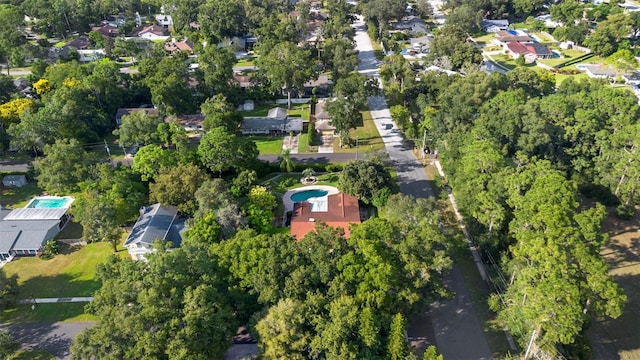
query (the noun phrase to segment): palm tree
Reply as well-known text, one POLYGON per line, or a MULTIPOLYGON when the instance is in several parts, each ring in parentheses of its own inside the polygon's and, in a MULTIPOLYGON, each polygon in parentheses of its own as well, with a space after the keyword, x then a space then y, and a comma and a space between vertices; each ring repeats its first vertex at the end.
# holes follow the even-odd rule
POLYGON ((307 168, 302 172, 303 178, 306 182, 307 181, 312 177, 315 175, 315 171, 311 168, 307 168))
POLYGON ((294 169, 294 163, 290 156, 290 149, 287 149, 281 152, 280 158, 282 159, 280 165, 280 169, 285 172, 292 172, 294 169))

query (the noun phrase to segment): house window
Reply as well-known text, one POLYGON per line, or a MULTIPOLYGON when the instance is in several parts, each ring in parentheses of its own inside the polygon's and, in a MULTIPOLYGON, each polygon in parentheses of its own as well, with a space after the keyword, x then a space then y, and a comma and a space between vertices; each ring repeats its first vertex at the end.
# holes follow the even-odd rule
POLYGON ((29 250, 29 254, 35 255, 36 254, 36 250, 29 250))

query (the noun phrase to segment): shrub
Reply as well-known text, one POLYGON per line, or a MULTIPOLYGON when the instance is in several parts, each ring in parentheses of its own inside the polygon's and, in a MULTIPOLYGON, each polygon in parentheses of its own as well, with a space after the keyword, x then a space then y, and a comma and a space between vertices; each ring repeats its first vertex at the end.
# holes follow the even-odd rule
POLYGON ((615 213, 617 218, 624 220, 630 220, 634 217, 635 213, 636 210, 634 205, 629 205, 621 204, 615 208, 615 213))
POLYGON ((46 242, 43 249, 42 256, 40 256, 44 259, 49 259, 58 254, 59 252, 57 241, 53 239, 51 239, 46 242))

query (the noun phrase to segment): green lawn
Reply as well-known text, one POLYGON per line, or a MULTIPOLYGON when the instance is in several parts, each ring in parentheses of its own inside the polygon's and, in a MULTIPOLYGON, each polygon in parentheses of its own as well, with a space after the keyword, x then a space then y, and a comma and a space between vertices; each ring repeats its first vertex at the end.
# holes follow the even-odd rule
MULTIPOLYGON (((4 266, 4 270, 8 276, 15 274, 18 275, 20 298, 39 297, 59 297, 90 296, 100 288, 100 283, 94 279, 96 265, 105 261, 112 252, 110 244, 104 243, 94 243, 77 248, 70 248, 63 244, 59 245, 61 253, 48 260, 34 257, 17 258, 4 266)), ((119 254, 126 255, 125 251, 120 251, 119 254)))
MULTIPOLYGON (((293 189, 304 186, 301 182, 302 175, 299 173, 291 173, 289 174, 284 174, 279 177, 264 183, 264 186, 270 186, 272 190, 277 193, 283 194, 287 191, 293 189)), ((324 185, 337 187, 340 172, 335 172, 333 173, 325 173, 316 175, 319 181, 315 185, 324 185)), ((267 177, 271 178, 275 177, 275 174, 271 174, 267 177)))
POLYGON ((32 304, 21 304, 12 309, 2 311, 0 314, 0 323, 17 323, 40 322, 54 322, 63 321, 68 322, 91 321, 98 321, 96 317, 85 313, 84 308, 87 303, 54 303, 52 304, 37 304, 34 310, 31 309, 32 304))
POLYGON ((35 180, 30 180, 27 185, 21 188, 3 188, 1 192, 0 200, 0 204, 4 207, 9 207, 18 208, 23 207, 35 196, 40 194, 44 191, 36 185, 35 180))
POLYGON ((255 66, 255 58, 257 57, 252 56, 250 57, 246 57, 238 60, 238 61, 236 64, 236 66, 255 66))
POLYGON ((62 231, 56 235, 55 239, 78 239, 82 238, 83 229, 82 225, 72 220, 72 221, 67 224, 62 231))
POLYGON ((340 153, 355 153, 356 149, 360 153, 369 153, 378 151, 384 148, 384 143, 377 129, 369 111, 362 112, 363 118, 363 124, 350 132, 350 137, 355 140, 357 136, 358 142, 358 147, 346 148, 339 148, 339 139, 336 139, 334 143, 334 151, 340 153))
MULTIPOLYGON (((286 104, 260 104, 255 106, 253 111, 244 111, 240 112, 243 117, 264 117, 268 115, 269 110, 275 107, 281 107, 286 108, 286 104)), ((292 104, 292 108, 287 110, 289 116, 301 117, 306 120, 309 120, 310 114, 310 104, 292 104)))
POLYGON ((374 56, 379 60, 383 60, 385 57, 385 55, 382 49, 380 42, 372 39, 371 41, 373 50, 374 52, 374 56))
POLYGON ((278 155, 282 153, 283 140, 283 136, 269 136, 266 135, 262 136, 249 136, 249 138, 255 142, 257 146, 258 150, 261 155, 278 155))
POLYGON ((313 146, 309 145, 309 137, 308 133, 302 133, 299 138, 298 151, 300 153, 308 153, 317 152, 317 146, 313 146))

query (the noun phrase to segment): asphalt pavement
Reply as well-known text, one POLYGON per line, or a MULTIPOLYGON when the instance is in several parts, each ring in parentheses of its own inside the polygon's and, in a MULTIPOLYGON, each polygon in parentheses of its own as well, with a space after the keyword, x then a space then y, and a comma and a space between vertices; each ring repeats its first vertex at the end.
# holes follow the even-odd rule
POLYGON ((70 358, 70 348, 77 334, 82 330, 92 326, 94 322, 58 322, 54 323, 23 323, 0 326, 0 328, 6 330, 13 335, 16 340, 22 343, 22 347, 26 349, 35 349, 48 351, 57 359, 65 360, 70 358))
MULTIPOLYGON (((492 353, 489 347, 480 322, 472 306, 468 290, 458 266, 454 265, 452 271, 444 277, 446 284, 455 294, 454 299, 444 302, 435 302, 428 313, 416 320, 420 324, 410 324, 409 330, 419 329, 417 333, 409 332, 409 336, 415 338, 425 338, 427 343, 434 343, 445 359, 467 360, 492 359, 492 353), (423 322, 430 322, 433 329, 429 329, 423 322)), ((431 183, 427 178, 423 167, 413 153, 411 145, 406 142, 391 117, 384 96, 368 98, 371 114, 383 140, 391 162, 397 173, 401 192, 418 198, 432 196, 431 183)), ((361 16, 353 25, 356 30, 355 40, 359 58, 359 72, 379 79, 378 71, 380 63, 375 57, 370 39, 361 16)))

